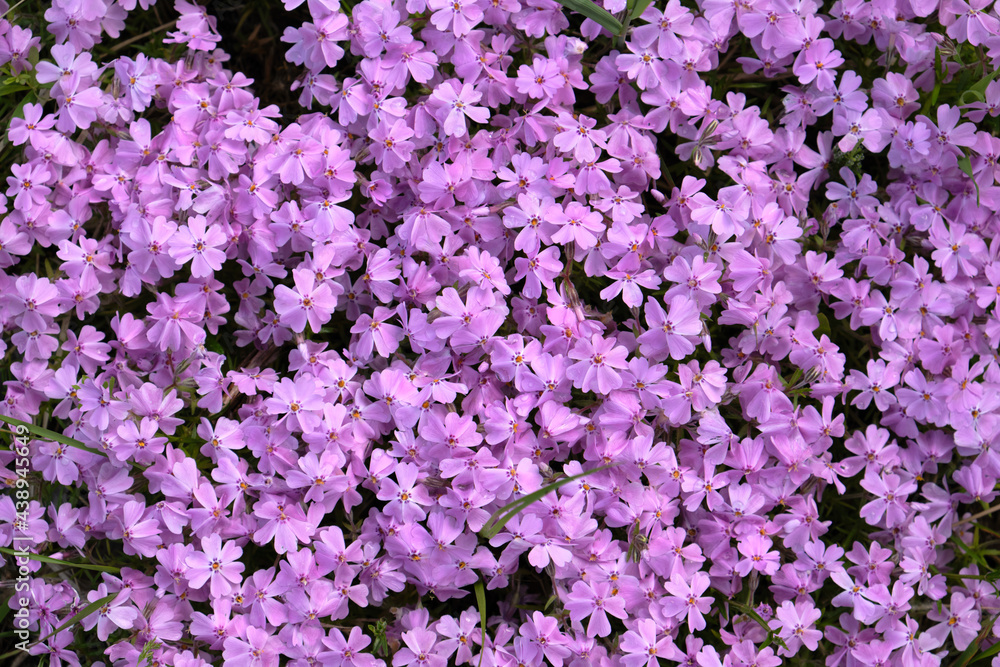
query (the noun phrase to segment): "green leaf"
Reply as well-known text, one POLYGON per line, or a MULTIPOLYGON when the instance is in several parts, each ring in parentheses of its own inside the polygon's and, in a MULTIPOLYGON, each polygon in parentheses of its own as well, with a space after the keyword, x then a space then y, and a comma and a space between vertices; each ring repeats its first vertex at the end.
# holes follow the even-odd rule
POLYGON ((961 170, 972 179, 976 189, 977 197, 977 207, 980 203, 980 192, 978 184, 974 176, 971 160, 968 156, 963 154, 963 156, 958 159, 958 165, 961 170))
POLYGON ((623 48, 630 25, 635 19, 642 15, 651 3, 651 0, 627 0, 625 14, 625 19, 620 29, 617 33, 617 37, 616 41, 618 48, 623 48))
POLYGON ((485 590, 481 578, 475 582, 475 592, 477 601, 477 605, 480 613, 481 629, 481 641, 480 660, 479 665, 481 667, 483 658, 485 653, 486 631, 486 609, 485 590))
POLYGON ((0 97, 5 97, 12 94, 30 90, 30 87, 21 84, 13 83, 6 83, 4 84, 0 84, 0 97))
POLYGON ((976 657, 970 664, 974 664, 992 657, 1000 652, 1000 642, 992 646, 981 654, 976 657))
POLYGON ((930 112, 930 109, 935 108, 940 92, 944 75, 941 72, 942 67, 940 49, 935 47, 935 66, 934 70, 935 78, 935 85, 929 98, 922 109, 922 113, 927 116, 930 112))
POLYGON ((976 654, 981 644, 991 632, 994 624, 997 619, 996 616, 985 620, 981 626, 981 630, 977 636, 952 664, 952 667, 965 667, 976 654))
POLYGON ((120 573, 120 569, 112 566, 97 565, 85 563, 79 563, 71 561, 66 561, 31 553, 26 554, 9 548, 0 548, 0 553, 16 556, 24 557, 41 562, 62 565, 75 568, 105 572, 116 574, 120 573))
POLYGON ((629 15, 628 20, 631 21, 641 16, 649 6, 653 0, 638 0, 635 5, 632 11, 629 15))
POLYGON ((623 24, 610 13, 590 0, 557 0, 561 5, 594 21, 611 32, 612 35, 619 36, 623 31, 623 24))
POLYGON ((964 106, 976 102, 985 102, 985 96, 981 93, 970 89, 970 90, 963 91, 959 99, 960 104, 964 106))
POLYGON ((107 456, 105 452, 89 447, 80 442, 53 431, 46 429, 24 421, 3 415, 0 415, 0 420, 14 426, 21 426, 25 428, 36 437, 49 440, 73 447, 101 456, 107 456))
POLYGON ((755 610, 748 606, 730 599, 729 604, 737 608, 740 612, 749 617, 760 625, 768 634, 768 643, 776 643, 783 648, 787 649, 786 645, 781 638, 774 634, 767 622, 755 610))
POLYGON ((77 622, 81 621, 102 607, 116 598, 121 593, 117 592, 108 595, 91 603, 59 627, 36 643, 43 643, 49 638, 61 632, 77 622))
POLYGON ((968 89, 968 92, 973 92, 983 96, 988 86, 1000 73, 1000 69, 997 69, 974 84, 968 89))
MULTIPOLYGON (((6 422, 12 425, 25 427, 34 437, 53 441, 82 450, 95 455, 110 458, 110 456, 107 452, 94 448, 88 446, 77 440, 73 439, 51 430, 40 427, 30 423, 0 414, 0 422, 6 422)), ((148 466, 131 461, 126 461, 127 464, 134 468, 141 470, 145 470, 148 466)))
POLYGON ((532 493, 511 502, 496 510, 479 532, 486 540, 494 537, 510 519, 538 500, 561 487, 571 482, 597 472, 618 465, 614 463, 586 471, 582 473, 556 481, 532 493))

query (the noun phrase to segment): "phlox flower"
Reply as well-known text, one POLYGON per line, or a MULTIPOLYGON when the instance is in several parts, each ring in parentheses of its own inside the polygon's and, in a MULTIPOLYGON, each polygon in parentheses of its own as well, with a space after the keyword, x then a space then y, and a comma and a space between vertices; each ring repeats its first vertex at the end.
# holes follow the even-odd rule
POLYGON ((635 268, 634 262, 624 258, 613 270, 608 272, 608 277, 614 279, 613 284, 601 291, 600 295, 602 299, 609 301, 620 294, 625 304, 630 307, 638 307, 642 302, 642 288, 655 289, 660 285, 660 280, 652 269, 648 269, 640 271, 635 268))
POLYGON ((575 622, 581 621, 585 618, 590 617, 587 627, 587 636, 592 637, 605 637, 611 633, 611 627, 608 614, 621 619, 627 618, 625 598, 611 593, 611 585, 607 582, 594 581, 589 583, 576 580, 564 606, 570 613, 570 618, 575 622))
POLYGON ((298 543, 307 543, 316 530, 316 518, 314 508, 323 508, 318 505, 312 505, 308 516, 304 513, 299 505, 290 503, 282 497, 260 500, 253 508, 256 516, 266 521, 253 533, 253 539, 259 544, 267 544, 273 540, 276 552, 282 554, 295 549, 298 543))
POLYGON ((592 162, 596 160, 598 155, 597 148, 606 146, 606 132, 596 129, 596 120, 583 115, 573 116, 567 113, 563 113, 558 116, 559 131, 553 140, 554 145, 561 151, 565 153, 572 153, 576 160, 582 163, 592 162))
POLYGON ((332 628, 328 636, 323 638, 323 645, 331 650, 319 654, 318 658, 323 665, 328 661, 346 667, 374 667, 381 662, 370 654, 361 652, 371 644, 371 639, 363 633, 361 627, 355 626, 350 629, 349 637, 345 639, 340 629, 332 628))
POLYGON ((124 553, 131 555, 137 554, 149 558, 154 557, 161 542, 159 535, 161 531, 158 526, 159 522, 155 519, 145 518, 149 513, 143 502, 129 500, 123 504, 121 515, 115 517, 117 524, 110 532, 111 539, 122 539, 124 546, 124 553))
POLYGON ((463 269, 459 275, 474 282, 480 290, 491 291, 495 290, 504 295, 509 295, 511 290, 506 281, 500 261, 485 251, 481 251, 475 247, 470 247, 466 253, 467 268, 463 269))
POLYGON ((484 14, 477 4, 471 0, 427 0, 427 7, 434 12, 430 18, 431 23, 439 30, 444 31, 448 30, 450 25, 455 37, 462 37, 468 34, 482 19, 484 14))
POLYGON ((374 309, 372 315, 362 314, 351 329, 352 334, 361 334, 356 347, 356 351, 359 356, 366 359, 370 358, 374 347, 380 357, 387 358, 397 349, 403 337, 403 331, 401 327, 386 322, 396 315, 395 311, 379 306, 374 309))
POLYGON ((279 663, 279 652, 283 647, 282 641, 277 637, 271 635, 265 630, 248 625, 245 632, 245 640, 243 635, 236 637, 228 637, 224 643, 223 657, 228 664, 240 665, 246 667, 276 667, 279 663))
POLYGON ((619 373, 614 369, 626 369, 628 352, 625 347, 616 344, 615 339, 603 339, 600 334, 594 334, 589 341, 582 339, 570 350, 569 357, 580 361, 566 369, 566 376, 574 382, 574 386, 584 391, 596 390, 603 395, 621 387, 623 381, 619 373))
MULTIPOLYGON (((84 630, 91 630, 96 626, 98 639, 105 642, 113 631, 120 629, 131 629, 140 613, 135 606, 129 603, 129 590, 121 590, 112 600, 99 607, 96 612, 88 616, 80 623, 84 630)), ((92 603, 105 597, 109 594, 106 583, 101 583, 97 588, 88 593, 88 601, 92 603)))
POLYGON ((387 477, 383 479, 377 495, 378 499, 389 501, 383 510, 390 516, 394 516, 402 522, 421 521, 426 517, 426 513, 422 507, 432 504, 432 500, 424 486, 418 483, 417 477, 419 470, 413 463, 400 463, 395 467, 394 474, 398 483, 393 481, 387 477))
POLYGON ((753 570, 759 571, 768 576, 772 576, 777 571, 780 564, 779 555, 776 551, 771 551, 772 540, 757 533, 752 533, 742 540, 738 546, 739 551, 744 557, 737 566, 737 572, 742 576, 746 576, 753 570))
POLYGON ((683 295, 676 295, 669 302, 669 311, 664 311, 659 302, 652 297, 647 298, 645 316, 648 329, 636 339, 643 354, 653 359, 662 360, 668 356, 676 360, 682 359, 692 353, 696 347, 690 338, 701 335, 703 328, 700 310, 695 302, 683 295))
POLYGON ((928 619, 939 622, 924 632, 935 640, 941 646, 950 636, 957 650, 962 651, 975 639, 980 629, 980 612, 976 607, 976 600, 972 597, 967 597, 961 593, 954 593, 951 598, 950 608, 946 608, 940 612, 932 608, 927 615, 928 619))
POLYGON ((519 66, 515 84, 519 92, 535 99, 545 99, 551 97, 559 91, 564 84, 557 64, 553 61, 536 55, 531 65, 524 64, 519 66))
POLYGON ((675 570, 664 587, 669 595, 662 599, 661 605, 664 614, 676 618, 687 618, 687 624, 690 632, 703 630, 707 625, 704 615, 710 611, 713 598, 701 595, 708 589, 710 582, 709 576, 700 571, 695 572, 690 578, 686 578, 682 573, 675 570))
MULTIPOLYGON (((439 106, 438 116, 446 135, 459 137, 467 134, 466 118, 478 123, 486 123, 489 119, 490 113, 488 108, 474 105, 481 99, 482 94, 474 89, 470 84, 453 81, 448 81, 436 87, 431 97, 439 106)), ((455 1, 448 5, 458 7, 461 2, 455 1)))
MULTIPOLYGON (((321 326, 330 320, 338 302, 338 297, 328 281, 317 283, 315 272, 297 268, 293 271, 294 289, 284 285, 278 285, 275 289, 274 309, 281 317, 283 323, 296 332, 303 332, 308 324, 314 333, 319 333, 321 326)), ((332 284, 342 291, 338 284, 332 284)))
POLYGON ((8 189, 6 193, 9 196, 14 196, 14 207, 19 210, 30 211, 35 207, 44 202, 51 189, 46 184, 51 175, 44 164, 32 164, 20 165, 16 164, 11 167, 12 176, 7 176, 8 189))
POLYGON ((780 654, 791 656, 795 654, 801 646, 805 645, 808 650, 813 651, 817 649, 819 640, 823 638, 823 632, 813 627, 822 614, 811 602, 797 603, 786 601, 776 610, 775 615, 780 626, 779 635, 785 642, 788 650, 782 649, 780 654))
POLYGON ((226 257, 225 252, 219 248, 228 242, 224 232, 213 224, 209 224, 204 216, 196 215, 187 220, 187 225, 180 227, 169 238, 170 255, 182 265, 191 262, 191 274, 196 277, 206 277, 221 269, 226 257))
POLYGON ((669 659, 673 653, 674 643, 668 635, 657 640, 656 623, 650 619, 639 619, 636 623, 634 630, 627 631, 622 638, 621 647, 626 654, 621 660, 626 667, 658 667, 660 658, 669 659))
POLYGON ((239 587, 242 579, 240 575, 245 566, 238 560, 244 551, 232 541, 226 541, 223 545, 221 537, 216 533, 201 539, 202 549, 187 556, 186 561, 188 568, 187 579, 193 588, 199 588, 208 582, 213 597, 226 596, 239 587))

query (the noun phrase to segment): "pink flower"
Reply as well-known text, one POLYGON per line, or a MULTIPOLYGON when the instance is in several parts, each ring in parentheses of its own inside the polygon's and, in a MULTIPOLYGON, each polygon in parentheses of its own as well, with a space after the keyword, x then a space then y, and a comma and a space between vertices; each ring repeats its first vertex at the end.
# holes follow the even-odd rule
POLYGON ((600 334, 593 334, 590 341, 582 339, 570 350, 569 357, 580 361, 566 369, 566 376, 574 382, 574 386, 584 391, 596 390, 605 395, 622 386, 622 378, 614 369, 626 369, 628 352, 624 346, 616 345, 615 339, 603 339, 600 334))
POLYGON ((191 586, 196 589, 202 587, 206 582, 210 582, 210 589, 212 597, 228 596, 240 586, 241 576, 245 566, 238 561, 244 551, 232 541, 227 541, 223 544, 221 538, 217 533, 201 539, 202 549, 187 556, 186 561, 188 568, 187 578, 191 586))
MULTIPOLYGON (((327 281, 317 284, 315 272, 298 268, 293 271, 294 290, 284 285, 278 285, 275 289, 275 310, 281 317, 283 323, 297 333, 304 331, 307 323, 314 333, 319 333, 321 326, 330 320, 337 305, 337 296, 327 281)), ((332 284, 342 291, 341 287, 335 283, 332 284)))
POLYGON ((813 651, 817 649, 819 640, 823 638, 823 632, 813 627, 822 614, 811 602, 803 603, 794 603, 786 600, 776 611, 776 617, 780 625, 779 635, 785 642, 788 651, 782 650, 780 654, 788 656, 794 655, 803 644, 808 650, 813 651))
MULTIPOLYGON (((254 505, 255 516, 266 521, 253 533, 253 540, 258 544, 263 545, 273 541, 275 551, 280 554, 295 550, 299 543, 307 543, 316 530, 314 519, 315 512, 311 509, 308 518, 298 504, 292 504, 280 496, 273 499, 262 500, 254 505)), ((319 508, 322 513, 322 506, 313 504, 312 508, 319 508)))
POLYGON ((613 594, 609 582, 594 581, 589 583, 576 580, 564 606, 570 613, 570 618, 575 622, 581 621, 589 616, 590 620, 587 626, 587 636, 592 637, 605 637, 611 633, 611 627, 608 614, 621 619, 627 618, 626 605, 625 599, 619 595, 613 594))
POLYGON ((171 256, 181 264, 191 263, 191 274, 196 277, 206 277, 221 269, 226 257, 225 251, 218 249, 227 243, 226 235, 217 225, 209 224, 204 216, 197 215, 190 218, 187 223, 170 236, 169 245, 171 256))
POLYGON ((680 572, 675 570, 670 577, 670 581, 663 585, 669 595, 661 600, 663 612, 669 616, 677 618, 687 618, 688 627, 690 632, 703 630, 707 624, 704 617, 710 610, 712 605, 712 597, 701 596, 708 588, 710 584, 710 577, 701 571, 697 571, 690 577, 686 577, 680 572))
POLYGON ((695 302, 685 296, 678 295, 673 297, 669 303, 669 312, 665 312, 659 302, 652 297, 647 299, 645 315, 648 329, 636 339, 643 354, 659 361, 668 356, 676 360, 682 359, 694 351, 696 345, 689 339, 701 335, 703 330, 700 310, 695 302))
POLYGON ((924 632, 930 636, 936 641, 938 645, 943 645, 950 635, 958 651, 964 651, 980 631, 980 612, 977 607, 975 598, 965 596, 961 593, 953 593, 949 610, 938 611, 932 608, 927 615, 930 620, 941 621, 924 632))
POLYGON ((6 193, 9 196, 14 196, 14 208, 28 212, 38 205, 43 203, 51 190, 46 184, 50 177, 50 173, 44 164, 33 164, 21 165, 15 164, 11 166, 12 176, 7 176, 8 189, 6 193))
POLYGON ((669 636, 665 636, 657 641, 656 623, 650 619, 641 619, 636 622, 634 630, 627 631, 622 638, 621 649, 627 654, 621 659, 625 667, 658 667, 660 658, 669 659, 670 650, 674 645, 669 636))
POLYGON ((272 636, 262 629, 250 626, 245 631, 245 641, 239 637, 226 637, 224 644, 223 656, 227 664, 239 665, 241 667, 277 667, 279 660, 278 655, 283 649, 283 642, 277 637, 272 636))
MULTIPOLYGON (((438 105, 438 118, 441 123, 446 135, 459 137, 467 134, 466 117, 477 123, 485 123, 489 120, 490 112, 486 107, 474 106, 481 98, 482 94, 478 92, 468 83, 462 83, 452 80, 444 83, 436 87, 431 97, 438 105)), ((455 1, 448 5, 460 6, 460 2, 455 1)))
POLYGON ((462 37, 468 34, 482 19, 484 15, 477 3, 472 0, 428 0, 427 5, 433 12, 430 19, 432 23, 438 30, 445 31, 451 26, 455 36, 462 37))
MULTIPOLYGON (((100 607, 95 613, 84 618, 80 625, 86 630, 92 630, 96 624, 98 640, 106 641, 111 633, 119 629, 131 629, 140 612, 134 606, 129 603, 129 590, 121 590, 113 599, 100 607)), ((96 589, 89 592, 87 597, 88 601, 92 603, 105 597, 109 594, 106 584, 102 583, 96 589)))
POLYGON ((396 316, 396 312, 378 305, 374 310, 372 315, 362 314, 351 329, 352 334, 362 334, 358 340, 356 351, 359 356, 366 359, 370 358, 374 347, 380 357, 389 358, 398 347, 403 337, 403 328, 386 322, 396 316))
POLYGON ((491 292, 495 290, 504 295, 509 295, 511 290, 506 281, 500 261, 485 251, 481 251, 475 247, 469 247, 466 255, 468 267, 462 270, 459 275, 474 282, 480 290, 491 292))
POLYGON ((606 146, 606 135, 604 131, 594 129, 597 121, 581 114, 575 117, 566 113, 561 113, 558 118, 559 130, 553 140, 554 145, 564 153, 572 153, 576 160, 582 163, 597 161, 598 153, 597 148, 606 146))

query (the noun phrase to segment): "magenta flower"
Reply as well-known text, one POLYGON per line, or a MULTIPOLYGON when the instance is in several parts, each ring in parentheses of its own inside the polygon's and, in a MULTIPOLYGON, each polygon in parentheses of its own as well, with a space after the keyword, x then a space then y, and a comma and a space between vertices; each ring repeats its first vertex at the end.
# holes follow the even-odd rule
MULTIPOLYGON (((105 642, 113 631, 120 629, 131 629, 139 615, 139 611, 129 602, 129 590, 121 590, 112 600, 99 607, 96 612, 84 618, 81 623, 82 627, 86 630, 92 630, 96 625, 98 639, 105 642)), ((105 583, 101 583, 96 589, 89 592, 87 598, 89 602, 94 602, 107 596, 109 592, 105 583)))
POLYGON ((665 312, 657 300, 651 297, 647 299, 645 317, 649 329, 637 338, 642 353, 656 360, 662 360, 668 356, 674 359, 682 359, 694 351, 695 345, 689 338, 701 335, 703 330, 700 311, 695 302, 684 296, 673 296, 669 304, 669 312, 665 312))
MULTIPOLYGON (((254 505, 254 511, 258 517, 266 521, 253 533, 253 539, 259 544, 267 544, 273 540, 275 549, 280 555, 297 548, 298 543, 307 543, 316 530, 315 512, 311 509, 308 518, 298 504, 288 503, 282 496, 275 499, 265 499, 254 505)), ((313 508, 322 507, 313 504, 313 508)))
POLYGON ((129 500, 123 504, 121 517, 116 517, 118 525, 111 529, 111 536, 115 539, 123 539, 124 553, 132 555, 138 554, 148 558, 154 557, 161 542, 159 524, 157 520, 147 517, 151 514, 142 502, 129 500))
POLYGON ((435 632, 420 628, 415 628, 407 632, 402 633, 402 639, 405 647, 398 650, 393 657, 392 663, 393 667, 404 667, 408 665, 414 665, 418 667, 445 667, 447 660, 436 652, 435 648, 437 643, 437 636, 435 632))
POLYGON ((331 629, 329 636, 323 638, 323 644, 330 650, 319 654, 318 658, 322 663, 326 661, 346 667, 375 667, 379 662, 371 654, 361 652, 371 644, 371 639, 364 635, 360 627, 355 626, 350 629, 349 637, 345 639, 341 631, 336 628, 331 629))
POLYGON ((817 649, 819 640, 823 638, 823 632, 813 627, 822 614, 811 602, 803 603, 794 603, 786 600, 775 612, 780 629, 778 634, 785 642, 788 650, 782 649, 780 653, 789 656, 795 654, 801 646, 805 645, 808 650, 813 651, 817 649))
POLYGON ((20 165, 16 164, 11 167, 12 176, 7 176, 8 189, 6 193, 9 196, 14 196, 14 208, 28 212, 44 202, 51 189, 46 184, 51 175, 45 166, 41 164, 34 164, 20 165))
POLYGON ((196 215, 189 219, 186 225, 178 228, 177 232, 170 236, 169 245, 170 255, 182 265, 191 262, 191 273, 196 277, 212 276, 215 271, 220 270, 226 257, 225 252, 219 248, 227 243, 226 234, 215 225, 208 223, 204 216, 196 215))
POLYGON ((917 490, 917 484, 914 480, 903 481, 899 475, 891 474, 881 474, 869 468, 861 484, 866 490, 875 495, 876 499, 868 503, 861 509, 860 516, 873 525, 877 523, 884 514, 887 527, 892 527, 900 524, 906 519, 908 508, 906 501, 907 496, 917 490))
POLYGON ((593 162, 597 159, 598 149, 605 146, 606 135, 604 131, 595 129, 597 121, 581 114, 576 117, 563 113, 558 116, 559 130, 553 140, 554 145, 564 153, 571 154, 581 163, 593 162))
POLYGON ((585 618, 590 617, 587 627, 587 636, 592 637, 605 637, 611 633, 611 627, 608 614, 621 619, 627 618, 625 598, 612 593, 610 584, 606 582, 592 582, 576 581, 564 606, 570 613, 570 618, 575 622, 580 622, 585 618))
POLYGON ((438 30, 445 31, 450 27, 456 37, 462 37, 468 34, 482 19, 484 14, 477 4, 471 0, 428 0, 427 5, 433 12, 429 20, 438 30))
POLYGON ((584 391, 596 390, 605 395, 622 386, 623 381, 620 375, 615 369, 626 369, 628 352, 623 346, 615 345, 615 340, 602 338, 599 334, 594 334, 589 341, 583 339, 579 340, 569 353, 569 357, 580 361, 566 369, 566 376, 573 381, 574 386, 584 391))
POLYGON ((626 667, 658 667, 660 658, 668 659, 674 644, 668 635, 657 640, 656 624, 651 619, 639 619, 635 625, 636 629, 627 631, 622 638, 621 647, 626 654, 621 660, 626 667))
POLYGON ((212 597, 226 596, 238 588, 241 581, 240 573, 244 571, 244 565, 238 561, 244 550, 230 541, 223 543, 218 533, 201 539, 202 551, 196 551, 187 557, 186 562, 188 569, 187 578, 192 587, 199 588, 209 581, 212 597))
POLYGON ((702 572, 695 572, 689 581, 679 572, 675 570, 668 581, 664 586, 669 595, 662 600, 662 608, 664 613, 671 617, 680 618, 686 617, 689 631, 703 630, 707 624, 704 617, 711 608, 712 598, 701 595, 709 588, 710 580, 708 576, 702 572))
MULTIPOLYGON (((474 105, 481 99, 482 94, 474 89, 470 84, 453 81, 447 81, 436 87, 431 97, 439 106, 438 118, 441 123, 446 135, 459 137, 467 134, 466 118, 478 123, 486 123, 489 119, 490 113, 488 108, 474 105)), ((448 4, 458 15, 458 9, 463 3, 456 1, 448 4)), ((456 26, 459 21, 456 17, 456 26)))
POLYGON ((397 482, 393 481, 387 477, 383 479, 377 495, 378 499, 389 501, 383 510, 390 516, 394 517, 403 522, 421 521, 427 516, 423 506, 432 505, 432 499, 425 488, 417 480, 419 469, 411 463, 400 463, 396 467, 394 472, 397 482))
POLYGON ((925 631, 939 645, 943 645, 950 636, 957 650, 962 651, 975 639, 980 630, 980 612, 976 607, 976 600, 972 597, 967 597, 960 593, 954 593, 951 598, 950 609, 945 609, 939 612, 935 609, 930 610, 927 615, 929 619, 940 622, 925 631))
POLYGON ((303 332, 307 323, 314 333, 319 333, 321 326, 330 320, 337 305, 337 295, 326 281, 317 284, 315 272, 300 269, 293 270, 294 290, 284 285, 278 285, 275 289, 275 310, 281 317, 283 323, 296 332, 303 332))
POLYGON ((223 656, 227 663, 249 667, 277 667, 279 660, 278 655, 283 645, 280 639, 269 634, 265 630, 250 626, 245 630, 245 641, 242 636, 225 638, 223 656))
POLYGON ((780 565, 780 557, 776 551, 771 551, 772 540, 757 533, 752 533, 739 542, 738 549, 744 557, 738 564, 736 570, 741 576, 747 576, 751 571, 755 570, 769 576, 775 575, 780 565))
POLYGON ((491 292, 495 290, 504 295, 510 294, 511 290, 507 283, 499 260, 488 253, 471 246, 467 252, 467 262, 468 268, 462 270, 459 275, 474 282, 479 289, 491 292))

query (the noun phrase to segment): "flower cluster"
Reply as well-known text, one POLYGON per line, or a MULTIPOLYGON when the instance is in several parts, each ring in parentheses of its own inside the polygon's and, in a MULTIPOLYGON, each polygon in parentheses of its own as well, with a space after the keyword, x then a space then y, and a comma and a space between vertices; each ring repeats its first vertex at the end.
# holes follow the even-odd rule
MULTIPOLYGON (((76 626, 61 627, 91 602, 105 601, 80 624, 96 631, 109 664, 274 666, 479 665, 771 667, 817 653, 828 667, 936 667, 972 646, 987 651, 1000 607, 986 525, 1000 475, 1000 107, 1000 17, 981 0, 836 0, 823 14, 816 0, 654 2, 603 2, 608 14, 631 18, 620 35, 549 0, 284 0, 288 15, 309 19, 283 32, 301 113, 293 117, 254 93, 252 78, 230 68, 216 19, 200 5, 174 0, 173 59, 105 48, 151 0, 55 0, 44 13, 48 34, 37 37, 0 1, 0 66, 31 90, 6 132, 19 154, 9 170, 0 231, 0 357, 9 370, 0 414, 59 429, 73 444, 36 433, 30 444, 32 474, 51 497, 0 498, 0 548, 28 538, 38 554, 71 562, 110 551, 121 557, 90 583, 45 576, 52 564, 34 561, 27 602, 35 641, 29 650, 56 665, 80 665, 76 626), (494 531, 490 515, 540 490, 494 531)), ((2 451, 0 481, 17 487, 13 452, 2 451)))

